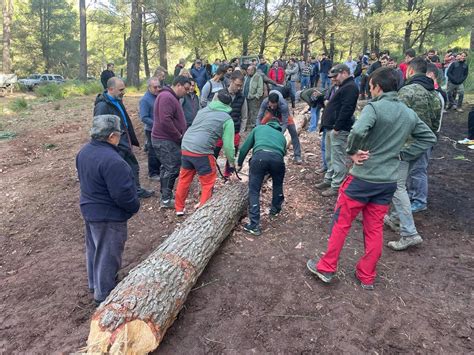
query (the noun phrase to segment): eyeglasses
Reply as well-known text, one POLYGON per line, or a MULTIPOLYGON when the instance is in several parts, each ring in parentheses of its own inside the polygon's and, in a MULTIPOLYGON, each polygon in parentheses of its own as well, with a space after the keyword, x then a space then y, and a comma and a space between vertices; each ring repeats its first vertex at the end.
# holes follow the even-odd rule
POLYGON ((160 85, 156 85, 158 86, 153 86, 154 89, 160 89, 163 87, 160 85))

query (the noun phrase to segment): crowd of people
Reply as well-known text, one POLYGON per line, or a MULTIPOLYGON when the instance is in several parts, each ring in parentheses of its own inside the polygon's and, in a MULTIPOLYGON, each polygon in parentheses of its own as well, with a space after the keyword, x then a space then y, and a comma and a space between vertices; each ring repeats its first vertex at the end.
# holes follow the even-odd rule
MULTIPOLYGON (((167 83, 167 70, 159 66, 148 82, 147 91, 139 102, 139 114, 145 132, 149 179, 160 182, 160 207, 174 209, 177 216, 186 215, 186 201, 193 178, 197 174, 200 187, 199 208, 211 198, 220 169, 216 160, 223 150, 226 161, 222 176, 225 180, 236 179, 248 153, 253 151, 249 166, 249 222, 243 226, 244 232, 260 236, 260 192, 265 176, 270 175, 273 184, 270 217, 277 217, 283 207, 286 145, 285 130, 290 134, 295 164, 303 164, 302 150, 293 117, 295 101, 307 102, 310 119, 308 132, 320 132, 321 168, 316 172, 323 177, 315 186, 325 198, 338 195, 327 250, 322 258, 309 260, 306 267, 324 282, 330 282, 336 272, 339 255, 352 222, 359 213, 363 213, 364 253, 356 267, 355 276, 364 289, 373 289, 377 263, 381 255, 384 224, 400 234, 400 240, 388 242, 388 248, 398 251, 420 244, 423 240, 413 222, 413 213, 427 209, 429 156, 436 142, 444 110, 454 107, 462 113, 463 83, 467 76, 466 53, 448 52, 442 65, 435 51, 419 56, 411 49, 406 51, 404 61, 398 66, 388 51, 367 53, 354 60, 350 56, 345 63, 335 63, 325 54, 303 60, 279 58, 269 64, 264 56, 244 61, 237 59, 227 62, 216 59, 212 65, 197 58, 188 70, 183 59, 175 66, 173 82, 167 83), (367 99, 365 106, 356 119, 357 103, 367 99), (445 80, 447 84, 447 94, 440 88, 445 80)), ((76 163, 81 187, 80 205, 85 222, 86 248, 89 287, 97 303, 101 303, 114 288, 127 235, 127 220, 140 209, 139 199, 153 197, 154 191, 143 188, 139 179, 140 166, 132 148, 140 146, 133 124, 122 101, 125 90, 125 83, 113 74, 113 65, 109 64, 103 74, 104 92, 96 97, 90 142, 77 155, 76 163)))

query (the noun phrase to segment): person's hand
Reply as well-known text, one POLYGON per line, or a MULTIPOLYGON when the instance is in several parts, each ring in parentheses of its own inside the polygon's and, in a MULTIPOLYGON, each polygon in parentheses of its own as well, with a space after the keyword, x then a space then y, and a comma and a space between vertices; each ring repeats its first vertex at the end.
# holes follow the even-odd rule
POLYGON ((355 165, 363 165, 363 162, 369 158, 370 156, 370 155, 369 151, 358 150, 356 153, 350 156, 355 165))
POLYGON ((333 131, 334 135, 338 135, 339 133, 340 132, 335 129, 333 129, 333 131))

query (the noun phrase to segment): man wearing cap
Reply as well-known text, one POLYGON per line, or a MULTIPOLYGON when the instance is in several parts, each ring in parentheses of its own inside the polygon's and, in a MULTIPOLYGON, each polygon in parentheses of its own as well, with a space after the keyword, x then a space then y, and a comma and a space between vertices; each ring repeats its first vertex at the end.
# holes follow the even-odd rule
POLYGON ((213 188, 217 177, 216 162, 214 155, 214 148, 219 138, 222 138, 224 151, 228 162, 231 168, 234 168, 235 155, 234 140, 234 123, 229 113, 233 110, 230 106, 232 99, 229 93, 224 90, 220 90, 206 107, 199 111, 193 122, 184 135, 181 146, 182 151, 181 166, 178 183, 176 191, 176 197, 175 208, 177 216, 183 216, 185 209, 185 203, 194 175, 198 174, 201 187, 201 194, 199 206, 201 206, 211 197, 213 188))
POLYGON ((100 115, 94 117, 90 133, 91 141, 82 148, 76 158, 76 164, 80 185, 80 207, 85 223, 85 236, 88 283, 90 291, 94 293, 94 299, 97 305, 104 301, 116 284, 116 275, 121 266, 122 255, 127 237, 127 222, 139 209, 140 205, 134 180, 134 174, 131 168, 119 153, 118 146, 122 136, 120 117, 113 115, 100 115))
POLYGON ((201 92, 204 86, 209 79, 210 81, 210 77, 205 67, 202 66, 202 62, 201 59, 196 59, 196 60, 193 67, 191 68, 190 72, 196 83, 198 87, 200 92, 201 92))
POLYGON ((350 69, 344 64, 337 64, 329 71, 329 76, 338 89, 331 98, 323 112, 321 129, 326 129, 326 158, 328 165, 328 169, 322 182, 314 186, 319 189, 328 189, 322 192, 322 196, 326 197, 338 195, 338 190, 344 179, 347 173, 347 158, 346 154, 347 138, 354 122, 353 115, 356 107, 359 91, 353 77, 350 74, 350 69))

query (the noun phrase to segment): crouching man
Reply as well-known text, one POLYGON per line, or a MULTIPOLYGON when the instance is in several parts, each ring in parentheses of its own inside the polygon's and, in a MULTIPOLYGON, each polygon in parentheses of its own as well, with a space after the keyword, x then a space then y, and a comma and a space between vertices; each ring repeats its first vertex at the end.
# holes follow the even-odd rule
POLYGON ((436 137, 428 126, 410 109, 397 98, 397 81, 393 70, 389 68, 379 68, 373 72, 369 78, 369 87, 373 99, 362 111, 360 117, 353 126, 348 138, 347 152, 354 163, 347 178, 343 182, 340 188, 332 223, 332 227, 326 252, 319 260, 311 259, 307 262, 308 269, 324 282, 329 283, 336 273, 339 256, 352 223, 361 211, 363 216, 364 253, 355 267, 355 276, 364 289, 373 290, 377 263, 382 254, 383 238, 383 219, 388 210, 391 199, 396 190, 400 161, 412 161, 437 142, 436 137), (408 146, 404 146, 410 136, 414 139, 408 146))
POLYGON ((260 224, 260 193, 263 181, 266 174, 270 174, 273 183, 272 188, 272 199, 270 211, 270 216, 276 216, 281 210, 282 204, 284 200, 283 189, 283 185, 285 170, 284 156, 286 153, 286 140, 283 134, 278 118, 274 118, 264 125, 259 125, 253 129, 244 143, 240 150, 238 161, 239 170, 241 168, 244 160, 250 149, 253 149, 249 173, 249 213, 250 223, 244 226, 245 231, 256 236, 261 235, 260 224))
POLYGON ((121 266, 122 255, 127 237, 127 222, 139 209, 140 205, 133 173, 131 168, 120 155, 117 147, 122 134, 119 117, 112 115, 100 115, 94 117, 91 132, 91 141, 82 148, 76 158, 76 166, 80 183, 80 207, 85 223, 86 258, 89 290, 94 292, 94 301, 98 304, 104 301, 116 284, 116 275, 121 266))
POLYGON ((222 138, 224 151, 230 168, 234 168, 235 155, 234 140, 234 122, 229 114, 233 109, 229 106, 233 100, 226 90, 220 90, 214 96, 214 98, 206 107, 199 111, 192 124, 187 130, 183 137, 181 148, 181 165, 175 199, 176 216, 184 216, 185 202, 194 176, 197 171, 201 188, 200 207, 211 197, 213 188, 217 177, 216 160, 213 154, 218 139, 222 138))

